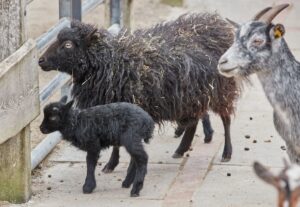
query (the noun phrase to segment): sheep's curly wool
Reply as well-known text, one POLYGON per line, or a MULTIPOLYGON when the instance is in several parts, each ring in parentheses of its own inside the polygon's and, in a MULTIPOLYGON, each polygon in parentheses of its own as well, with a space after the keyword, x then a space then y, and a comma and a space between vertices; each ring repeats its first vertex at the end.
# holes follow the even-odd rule
MULTIPOLYGON (((166 119, 171 121, 188 119, 192 117, 199 118, 209 108, 219 114, 231 114, 234 110, 234 102, 238 96, 238 90, 235 80, 219 76, 216 69, 219 58, 231 44, 233 39, 231 28, 216 14, 196 14, 184 15, 174 21, 159 24, 149 29, 138 30, 131 34, 126 30, 121 31, 117 37, 112 37, 104 30, 99 30, 97 38, 93 39, 90 46, 85 51, 87 59, 80 65, 81 71, 79 78, 74 80, 73 96, 77 101, 78 107, 85 108, 99 104, 124 101, 138 104, 150 114, 156 122, 160 123, 166 119)), ((72 27, 78 31, 76 34, 83 37, 89 34, 94 28, 93 26, 73 21, 72 27)), ((72 72, 76 74, 76 68, 72 72)))

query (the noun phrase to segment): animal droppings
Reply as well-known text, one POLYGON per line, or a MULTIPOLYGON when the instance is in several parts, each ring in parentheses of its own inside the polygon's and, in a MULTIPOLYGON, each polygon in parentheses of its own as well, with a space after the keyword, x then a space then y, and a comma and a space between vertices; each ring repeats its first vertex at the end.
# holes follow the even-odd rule
POLYGON ((251 150, 247 147, 244 148, 245 151, 248 151, 251 150))
POLYGON ((230 177, 231 175, 231 173, 227 173, 227 176, 230 177))
POLYGON ((270 140, 264 140, 265 143, 270 143, 272 141, 270 140))
POLYGON ((248 119, 253 120, 253 118, 251 117, 248 119))
POLYGON ((253 140, 253 143, 257 143, 257 140, 253 140))
POLYGON ((47 190, 51 190, 52 188, 51 187, 47 187, 47 190))
POLYGON ((163 162, 161 161, 159 161, 158 164, 163 164, 163 162))
POLYGON ((250 135, 245 135, 246 140, 247 139, 250 139, 250 135))
POLYGON ((49 173, 48 178, 51 178, 53 176, 50 174, 49 173))

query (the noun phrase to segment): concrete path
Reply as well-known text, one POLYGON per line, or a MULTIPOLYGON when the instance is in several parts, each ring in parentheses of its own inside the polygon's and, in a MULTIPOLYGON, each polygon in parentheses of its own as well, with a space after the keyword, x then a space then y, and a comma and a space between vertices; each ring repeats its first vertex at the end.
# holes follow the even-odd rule
POLYGON ((122 206, 189 207, 207 206, 212 207, 237 207, 242 205, 251 207, 262 206, 267 207, 276 205, 276 190, 257 179, 252 170, 252 164, 254 160, 258 160, 277 171, 283 166, 282 160, 286 153, 281 148, 284 144, 275 131, 272 120, 272 111, 256 79, 254 79, 251 90, 245 89, 244 94, 238 104, 238 109, 232 125, 232 135, 234 151, 232 160, 227 163, 220 163, 223 144, 223 128, 219 117, 212 115, 212 121, 215 131, 213 142, 209 144, 203 144, 203 138, 202 127, 199 125, 192 149, 181 159, 174 159, 170 157, 181 140, 173 138, 174 129, 169 123, 160 129, 156 129, 155 136, 151 143, 146 146, 150 159, 145 185, 139 198, 129 198, 130 189, 121 189, 121 183, 125 176, 129 158, 125 151, 121 151, 121 163, 112 174, 104 174, 100 171, 109 157, 110 150, 103 153, 96 171, 97 187, 91 195, 84 195, 81 190, 85 177, 86 168, 85 163, 85 154, 66 143, 62 142, 59 147, 48 159, 47 165, 37 172, 33 179, 33 197, 29 203, 21 205, 9 205, 7 206, 38 207, 71 207, 100 206, 107 207, 122 206), (245 139, 245 135, 250 135, 249 139, 245 139))

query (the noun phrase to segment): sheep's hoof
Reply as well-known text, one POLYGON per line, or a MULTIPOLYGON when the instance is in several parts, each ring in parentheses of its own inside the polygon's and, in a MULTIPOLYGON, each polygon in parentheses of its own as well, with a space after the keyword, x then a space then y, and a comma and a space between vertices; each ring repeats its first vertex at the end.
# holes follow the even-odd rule
POLYGON ((212 140, 212 136, 208 136, 204 138, 204 143, 210 143, 212 140))
POLYGON ((113 168, 112 170, 107 164, 102 170, 103 173, 108 174, 113 172, 113 168))
POLYGON ((131 184, 131 183, 123 181, 122 186, 122 188, 129 188, 131 184))
POLYGON ((84 184, 83 188, 83 192, 84 194, 88 194, 92 193, 96 186, 96 184, 94 183, 90 184, 84 184))
POLYGON ((229 162, 231 159, 231 157, 222 157, 221 162, 229 162))
POLYGON ((183 156, 183 155, 175 152, 172 156, 172 158, 176 159, 184 157, 183 156))
POLYGON ((137 193, 131 193, 131 195, 129 196, 134 197, 139 197, 139 194, 137 193))
POLYGON ((175 133, 174 136, 174 138, 178 138, 182 135, 181 134, 179 135, 175 133))

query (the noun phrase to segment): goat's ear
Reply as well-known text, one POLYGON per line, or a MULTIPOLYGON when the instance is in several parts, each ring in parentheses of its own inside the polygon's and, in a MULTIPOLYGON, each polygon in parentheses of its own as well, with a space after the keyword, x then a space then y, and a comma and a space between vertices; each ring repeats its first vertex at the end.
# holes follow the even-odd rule
POLYGON ((280 182, 279 184, 280 179, 272 174, 268 169, 261 164, 257 162, 256 161, 253 165, 254 170, 257 176, 266 182, 274 186, 278 189, 280 189, 280 182))
POLYGON ((278 39, 283 37, 285 33, 285 29, 283 25, 281 24, 277 24, 271 28, 270 33, 272 39, 278 39))
POLYGON ((72 100, 65 105, 66 109, 70 109, 72 106, 74 102, 74 100, 72 100))
POLYGON ((90 33, 86 35, 85 40, 86 44, 88 45, 92 42, 93 38, 97 37, 95 36, 97 31, 99 30, 96 28, 95 29, 90 32, 90 33))
POLYGON ((62 97, 60 101, 62 103, 66 103, 68 98, 69 97, 65 95, 65 96, 62 97))

